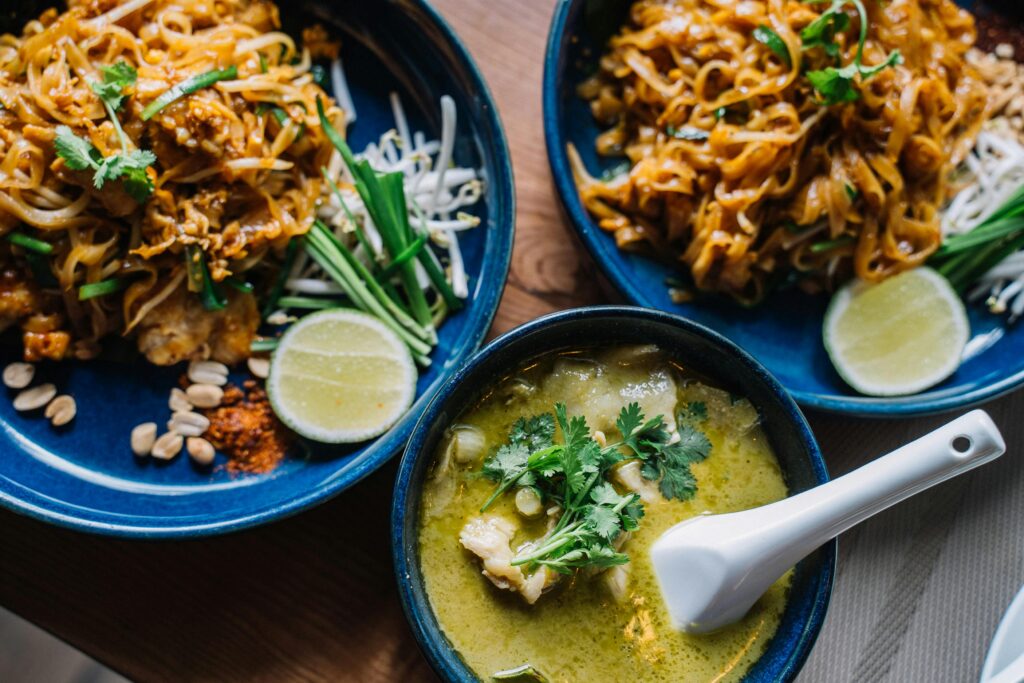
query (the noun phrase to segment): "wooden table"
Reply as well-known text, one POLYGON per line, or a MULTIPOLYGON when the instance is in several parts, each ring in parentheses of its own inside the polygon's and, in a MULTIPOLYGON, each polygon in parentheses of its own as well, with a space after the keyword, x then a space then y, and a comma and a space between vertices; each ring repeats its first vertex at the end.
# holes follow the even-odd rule
MULTIPOLYGON (((0 513, 0 603, 134 679, 263 681, 316 680, 375 682, 432 680, 432 676, 405 623, 395 590, 387 528, 394 462, 363 483, 319 508, 267 527, 209 540, 166 542, 128 542, 69 532, 5 512, 0 513)), ((551 186, 540 122, 542 57, 554 0, 435 0, 477 58, 497 98, 511 144, 518 188, 519 216, 512 270, 493 332, 497 334, 544 313, 573 306, 611 301, 612 296, 560 215, 551 186)), ((936 421, 868 423, 813 415, 811 419, 835 473, 857 465, 861 454, 878 453, 924 431, 936 421)), ((989 406, 1015 450, 1024 445, 1024 427, 1010 418, 1021 413, 1022 399, 1012 396, 989 406)))

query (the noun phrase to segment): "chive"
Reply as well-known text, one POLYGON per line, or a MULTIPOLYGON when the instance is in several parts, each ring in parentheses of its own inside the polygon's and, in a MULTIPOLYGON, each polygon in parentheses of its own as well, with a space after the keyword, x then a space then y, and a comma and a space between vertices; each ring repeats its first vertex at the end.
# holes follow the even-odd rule
MULTIPOLYGON (((442 270, 436 256, 428 249, 422 249, 417 252, 417 258, 426 272, 433 285, 451 311, 461 310, 463 303, 455 294, 442 270)), ((409 212, 403 186, 399 184, 396 200, 400 207, 399 215, 406 228, 409 241, 413 241, 415 237, 412 227, 409 221, 409 212)), ((424 224, 422 228, 422 234, 426 235, 428 231, 425 224, 426 218, 421 211, 416 211, 424 224)))
MULTIPOLYGON (((322 130, 342 156, 353 176, 356 188, 373 222, 377 226, 388 255, 392 259, 403 251, 412 240, 405 200, 403 175, 399 172, 388 174, 377 174, 366 160, 357 161, 347 144, 327 118, 324 109, 322 99, 317 98, 317 108, 322 130)), ((418 324, 428 330, 432 329, 432 318, 412 264, 404 263, 399 273, 410 309, 418 324)), ((424 252, 420 252, 420 259, 432 282, 453 309, 461 306, 437 268, 433 273, 427 262, 423 262, 424 252), (449 297, 455 301, 455 306, 449 301, 449 297)))
POLYGON ((262 317, 265 319, 271 315, 277 308, 277 303, 283 291, 299 248, 299 240, 293 237, 287 244, 283 263, 262 311, 262 317))
POLYGON ((384 307, 379 299, 375 298, 367 288, 367 283, 360 279, 346 259, 332 259, 323 249, 328 248, 323 242, 322 236, 315 230, 306 234, 303 239, 307 252, 341 287, 358 308, 375 316, 402 338, 416 356, 424 356, 431 351, 430 345, 418 338, 394 319, 384 307))
POLYGON ((258 53, 259 62, 262 74, 268 73, 269 68, 267 61, 265 57, 262 53, 258 53))
POLYGON ((685 126, 678 129, 672 126, 667 126, 666 131, 667 135, 674 138, 688 141, 703 142, 708 140, 710 136, 709 132, 705 130, 689 126, 685 126))
POLYGON ((10 243, 39 254, 47 255, 52 253, 54 249, 53 245, 45 241, 32 237, 20 232, 12 232, 7 235, 7 239, 10 243))
POLYGON ((832 240, 823 241, 812 244, 809 248, 812 253, 821 253, 856 243, 856 238, 849 235, 844 235, 832 240))
POLYGON ((203 288, 200 294, 201 300, 205 309, 209 311, 215 311, 224 309, 228 303, 213 281, 209 273, 208 267, 204 259, 201 264, 203 276, 203 288))
POLYGON ((767 26, 762 25, 755 28, 752 35, 759 42, 763 44, 767 47, 780 58, 787 68, 792 68, 792 59, 788 48, 786 44, 777 33, 767 26))
POLYGON ((189 291, 199 293, 204 308, 211 311, 220 310, 226 306, 226 300, 210 276, 208 267, 201 251, 197 245, 187 245, 185 252, 188 286, 189 291))
POLYGON ((427 235, 421 235, 402 252, 393 259, 390 264, 381 271, 380 278, 383 279, 395 273, 401 265, 415 257, 424 247, 427 241, 427 235))
POLYGON ((261 116, 265 113, 270 109, 271 105, 265 102, 261 102, 255 109, 255 113, 257 116, 261 116))
POLYGON ((321 222, 316 221, 312 232, 324 251, 331 251, 341 255, 351 269, 355 271, 371 294, 395 319, 399 323, 403 325, 423 340, 433 342, 435 338, 432 330, 427 326, 423 326, 413 319, 408 311, 399 305, 397 294, 390 296, 377 280, 357 258, 321 222))
POLYGON ((787 220, 782 223, 782 227, 789 232, 793 234, 799 234, 811 226, 809 226, 796 224, 793 220, 787 220))
POLYGON ((326 167, 321 167, 322 176, 337 198, 348 220, 353 226, 357 239, 364 249, 372 262, 376 262, 377 254, 373 246, 368 240, 358 221, 350 209, 340 189, 337 185, 330 177, 326 167))
POLYGON ((27 251, 24 256, 32 272, 35 282, 42 287, 56 287, 59 283, 53 274, 48 261, 43 254, 32 251, 27 251))
POLYGON ((280 107, 271 107, 271 112, 277 120, 281 126, 285 126, 290 119, 286 111, 280 107))
POLYGON ((715 110, 714 115, 716 121, 720 120, 724 118, 728 112, 728 108, 723 106, 715 110))
POLYGON ((163 93, 143 110, 141 117, 143 121, 147 121, 169 105, 182 97, 190 95, 197 91, 208 87, 220 81, 233 79, 237 77, 237 67, 233 65, 225 69, 217 69, 194 76, 171 87, 163 93))
POLYGON ((250 347, 250 351, 254 353, 267 352, 275 350, 279 344, 279 338, 274 337, 270 338, 257 338, 252 341, 250 347))
POLYGON ((341 300, 296 296, 287 296, 279 298, 278 305, 281 308, 293 308, 315 310, 331 309, 340 307, 344 304, 341 300))
POLYGON ((845 183, 844 186, 847 195, 851 202, 856 201, 860 194, 858 189, 853 185, 849 183, 845 183))
POLYGON ((1024 230, 1024 217, 1012 216, 991 222, 987 221, 969 232, 952 237, 936 252, 935 257, 941 258, 976 247, 980 245, 1007 237, 1024 230))
POLYGON ((248 282, 240 280, 234 277, 228 277, 223 282, 230 287, 240 292, 247 294, 253 293, 254 289, 253 285, 248 282))
POLYGON ((81 286, 78 291, 78 297, 79 301, 83 301, 112 294, 125 288, 128 284, 128 280, 124 278, 112 278, 98 282, 86 284, 81 286))

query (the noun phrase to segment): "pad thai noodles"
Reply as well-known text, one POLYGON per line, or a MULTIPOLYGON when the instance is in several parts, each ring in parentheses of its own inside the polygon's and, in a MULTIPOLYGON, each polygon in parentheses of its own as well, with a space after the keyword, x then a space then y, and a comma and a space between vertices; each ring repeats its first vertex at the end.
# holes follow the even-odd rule
MULTIPOLYGON (((0 321, 4 327, 21 325, 27 360, 96 356, 98 344, 107 335, 130 335, 152 364, 169 365, 183 360, 210 359, 231 365, 250 356, 258 329, 268 317, 273 324, 295 319, 289 310, 346 304, 380 316, 425 364, 436 339, 434 328, 468 293, 455 234, 478 221, 460 212, 481 197, 474 170, 453 168, 451 140, 431 141, 410 129, 396 98, 396 128, 363 155, 354 158, 342 138, 355 114, 339 59, 340 45, 320 26, 307 27, 300 41, 281 31, 277 6, 265 0, 70 0, 65 13, 53 9, 26 25, 21 36, 0 36, 0 321), (401 210, 383 212, 361 194, 360 163, 370 175, 381 172, 382 186, 397 188, 398 196, 387 195, 401 210), (339 283, 331 259, 345 260, 349 267, 339 283), (324 88, 332 87, 343 106, 337 105, 324 88), (448 266, 424 243, 437 245, 448 266), (400 179, 396 186, 382 182, 389 174, 400 179)), ((449 100, 442 106, 449 137, 454 133, 454 105, 449 100)))
POLYGON ((796 275, 805 289, 818 290, 854 276, 873 283, 924 263, 943 243, 942 210, 957 188, 949 176, 969 155, 987 118, 988 93, 985 81, 965 57, 975 41, 974 17, 950 0, 893 0, 879 3, 856 0, 787 1, 639 0, 631 6, 628 23, 610 40, 597 74, 579 87, 598 122, 607 127, 596 143, 600 155, 627 157, 629 169, 605 179, 589 176, 574 149, 569 149, 583 202, 603 229, 613 233, 619 248, 671 255, 699 290, 721 292, 744 302, 757 302, 778 279, 796 275))

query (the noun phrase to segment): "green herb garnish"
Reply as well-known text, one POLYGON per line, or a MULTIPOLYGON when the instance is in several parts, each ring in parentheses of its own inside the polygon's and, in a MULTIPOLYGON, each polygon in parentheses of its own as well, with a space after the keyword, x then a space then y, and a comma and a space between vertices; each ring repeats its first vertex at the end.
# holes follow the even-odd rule
POLYGON ((623 444, 631 449, 643 462, 641 472, 645 479, 659 482, 659 488, 666 499, 688 500, 696 493, 696 480, 689 468, 691 464, 704 460, 710 452, 711 444, 704 434, 688 425, 678 425, 678 441, 672 443, 672 436, 665 427, 662 415, 646 422, 638 404, 634 403, 622 410, 616 424, 622 436, 623 444))
POLYGON ((7 234, 6 238, 11 244, 16 245, 35 253, 45 255, 51 254, 54 250, 54 246, 48 242, 37 238, 32 237, 22 232, 15 231, 7 234))
POLYGON ((856 243, 856 238, 850 235, 844 235, 834 239, 813 243, 809 248, 812 253, 822 253, 830 251, 856 243))
POLYGON ((68 126, 62 125, 56 129, 55 149, 70 170, 84 170, 91 169, 94 173, 94 186, 98 189, 102 189, 108 181, 120 180, 126 192, 139 203, 144 203, 155 187, 146 170, 156 162, 156 156, 148 150, 134 150, 117 154, 104 158, 91 142, 74 134, 68 126))
POLYGON ((887 67, 902 63, 902 57, 898 50, 894 50, 883 63, 870 67, 863 66, 863 50, 867 39, 868 17, 862 0, 808 0, 812 5, 831 1, 831 6, 816 20, 803 29, 801 35, 803 51, 819 47, 838 64, 840 56, 840 46, 835 40, 836 34, 850 28, 850 17, 842 10, 848 5, 853 5, 859 14, 860 25, 857 51, 853 62, 845 67, 831 66, 821 70, 808 71, 806 75, 826 106, 855 101, 860 97, 855 85, 855 78, 859 75, 864 81, 887 67))
POLYGON ((79 301, 85 301, 94 298, 105 296, 114 293, 123 289, 128 286, 128 280, 124 278, 112 278, 98 282, 86 284, 79 287, 78 294, 79 301))
POLYGON ((119 110, 126 96, 125 89, 134 86, 137 80, 137 72, 135 68, 123 61, 120 61, 111 66, 101 66, 100 70, 103 75, 103 82, 92 82, 91 87, 92 91, 97 95, 108 109, 108 115, 119 110))
POLYGON ((763 44, 771 50, 785 65, 788 69, 792 67, 792 59, 787 45, 777 33, 767 26, 761 25, 754 29, 753 36, 757 41, 763 44))
POLYGON ((702 421, 706 420, 708 415, 706 403, 702 401, 695 402, 688 402, 686 411, 688 416, 698 421, 702 421))
POLYGON ((954 288, 961 293, 988 271, 1008 256, 1024 247, 1024 187, 1021 187, 994 213, 969 232, 948 238, 930 259, 929 263, 948 279, 954 288))
POLYGON ((700 142, 707 141, 710 136, 709 132, 699 128, 687 126, 676 128, 672 126, 666 126, 666 134, 674 138, 683 140, 700 142))
POLYGON ((199 294, 205 309, 209 311, 221 310, 226 307, 227 301, 217 285, 212 279, 204 256, 200 248, 196 245, 187 245, 184 252, 185 256, 188 290, 199 294))
POLYGON ((628 562, 628 556, 616 550, 614 543, 620 533, 637 529, 644 509, 636 494, 620 495, 607 480, 611 468, 625 460, 639 460, 644 478, 657 481, 665 498, 690 499, 696 491, 696 481, 689 469, 691 465, 707 457, 711 446, 704 434, 686 425, 679 429, 680 439, 674 443, 662 416, 647 420, 635 402, 621 409, 616 424, 622 440, 603 446, 594 440, 583 416, 568 417, 565 404, 555 404, 554 413, 519 419, 512 427, 507 442, 483 463, 482 476, 497 483, 497 488, 480 509, 484 512, 500 496, 514 487, 532 487, 546 501, 560 506, 562 514, 554 528, 544 537, 518 554, 512 561, 512 565, 543 565, 565 574, 582 567, 607 567, 628 562), (562 437, 562 443, 555 443, 556 426, 562 437))
POLYGON ((217 69, 193 76, 173 86, 164 92, 144 109, 141 116, 143 121, 147 121, 169 105, 181 98, 192 94, 200 90, 211 86, 220 81, 233 79, 237 77, 237 67, 233 65, 225 69, 217 69))
POLYGON ((137 70, 121 60, 112 66, 101 67, 104 81, 91 83, 91 90, 100 98, 121 144, 121 152, 105 158, 89 140, 79 137, 66 125, 57 126, 54 148, 70 170, 92 170, 95 189, 102 189, 108 181, 120 181, 126 193, 139 203, 144 203, 155 187, 147 171, 156 161, 156 157, 151 151, 135 149, 125 133, 118 118, 117 113, 126 97, 125 89, 134 86, 137 78, 137 70))
POLYGON ((270 352, 276 349, 279 344, 279 338, 273 337, 267 337, 265 338, 258 338, 251 341, 250 350, 253 353, 270 352))

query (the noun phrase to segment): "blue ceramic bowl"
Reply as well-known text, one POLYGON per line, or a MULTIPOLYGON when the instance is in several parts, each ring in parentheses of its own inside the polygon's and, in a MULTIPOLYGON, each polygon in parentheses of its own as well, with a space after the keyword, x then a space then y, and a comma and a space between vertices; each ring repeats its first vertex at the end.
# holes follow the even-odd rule
MULTIPOLYGON (((594 345, 654 343, 676 355, 687 367, 710 378, 724 388, 749 398, 761 413, 764 429, 778 458, 791 493, 797 493, 829 481, 826 466, 805 418, 781 385, 752 357, 714 331, 674 315, 643 308, 608 306, 564 311, 534 320, 491 342, 448 380, 422 414, 400 464, 392 511, 392 539, 395 567, 403 606, 416 637, 432 666, 443 680, 469 683, 477 680, 445 637, 430 606, 420 569, 417 535, 423 482, 445 428, 495 380, 529 359, 555 351, 594 345)), ((831 593, 837 546, 833 540, 803 560, 797 567, 789 600, 778 631, 763 655, 743 680, 748 683, 775 683, 793 680, 805 661, 820 631, 831 593)))
POLYGON ((716 330, 752 354, 771 371, 802 406, 851 415, 886 417, 919 415, 955 409, 989 400, 1024 384, 1024 326, 1007 326, 1004 317, 992 316, 981 306, 968 306, 972 335, 962 365, 952 377, 924 393, 900 398, 868 398, 855 393, 836 373, 820 339, 823 319, 828 296, 810 296, 794 289, 776 292, 756 308, 744 308, 720 296, 688 304, 674 304, 668 296, 665 279, 676 273, 671 267, 645 257, 619 251, 612 235, 600 229, 589 215, 578 196, 566 150, 568 144, 574 145, 591 174, 598 176, 623 160, 598 157, 593 142, 600 131, 587 105, 576 93, 577 84, 593 73, 608 38, 626 22, 630 0, 559 0, 549 35, 543 87, 544 123, 549 159, 559 197, 572 224, 612 284, 633 304, 676 313, 716 330))
MULTIPOLYGON (((487 188, 480 206, 481 226, 460 239, 473 289, 466 307, 444 323, 432 365, 419 376, 418 400, 403 420, 377 441, 348 448, 326 448, 312 457, 290 459, 269 475, 232 476, 221 469, 195 470, 186 456, 164 464, 134 460, 128 445, 129 431, 139 422, 168 420, 167 397, 183 368, 158 369, 131 353, 128 360, 41 365, 38 373, 78 399, 78 417, 67 429, 56 431, 41 416, 16 414, 8 397, 0 402, 0 504, 49 522, 100 533, 138 537, 180 537, 217 533, 263 523, 296 512, 327 499, 359 481, 396 454, 405 443, 429 395, 476 350, 490 326, 507 276, 513 235, 514 201, 512 173, 506 141, 492 98, 473 61, 452 30, 428 4, 420 0, 374 2, 302 0, 280 4, 285 28, 296 35, 302 26, 318 20, 343 40, 342 55, 359 118, 349 132, 356 150, 393 127, 388 93, 398 91, 414 126, 440 134, 438 98, 447 93, 455 99, 460 117, 456 161, 481 169, 487 188)), ((15 359, 20 351, 12 347, 0 353, 0 365, 15 359)))

